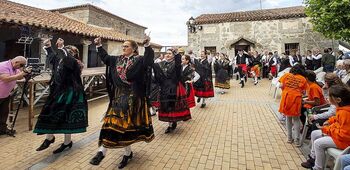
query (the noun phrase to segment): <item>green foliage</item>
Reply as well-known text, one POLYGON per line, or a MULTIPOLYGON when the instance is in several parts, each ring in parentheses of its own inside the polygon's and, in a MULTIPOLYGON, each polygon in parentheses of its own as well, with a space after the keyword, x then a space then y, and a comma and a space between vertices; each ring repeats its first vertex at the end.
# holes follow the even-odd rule
POLYGON ((310 22, 313 24, 313 29, 323 34, 325 37, 348 41, 350 41, 350 0, 305 0, 306 7, 305 11, 307 16, 311 18, 310 22))

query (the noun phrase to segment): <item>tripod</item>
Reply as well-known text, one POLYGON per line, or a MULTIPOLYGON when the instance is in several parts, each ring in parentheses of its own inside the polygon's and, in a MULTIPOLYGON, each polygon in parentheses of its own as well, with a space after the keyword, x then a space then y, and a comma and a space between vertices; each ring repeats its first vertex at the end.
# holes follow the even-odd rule
POLYGON ((28 87, 28 83, 29 81, 32 77, 31 73, 29 74, 24 77, 25 79, 24 85, 23 85, 21 97, 19 103, 17 107, 16 113, 13 121, 11 125, 11 128, 8 133, 9 136, 15 137, 15 135, 16 131, 14 129, 15 125, 19 110, 23 100, 24 100, 24 97, 25 91, 28 87))

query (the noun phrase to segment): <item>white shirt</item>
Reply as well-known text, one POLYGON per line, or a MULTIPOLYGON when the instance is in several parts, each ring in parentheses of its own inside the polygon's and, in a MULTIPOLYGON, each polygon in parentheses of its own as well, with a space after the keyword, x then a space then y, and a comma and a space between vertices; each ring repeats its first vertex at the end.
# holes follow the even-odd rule
POLYGON ((291 66, 294 66, 294 60, 292 56, 290 54, 289 58, 289 62, 291 66))
POLYGON ((318 60, 322 58, 322 55, 320 54, 316 54, 318 55, 313 55, 312 58, 316 60, 318 60))
MULTIPOLYGON (((195 82, 199 80, 200 76, 196 71, 194 71, 194 75, 193 82, 195 82)), ((188 65, 186 65, 182 67, 182 71, 184 71, 186 67, 187 69, 188 65)))

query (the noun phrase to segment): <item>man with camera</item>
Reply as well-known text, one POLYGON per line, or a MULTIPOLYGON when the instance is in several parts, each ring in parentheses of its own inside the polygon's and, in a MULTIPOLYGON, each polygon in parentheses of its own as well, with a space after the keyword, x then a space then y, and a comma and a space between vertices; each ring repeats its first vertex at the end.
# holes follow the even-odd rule
POLYGON ((4 135, 9 133, 9 131, 6 123, 9 112, 9 107, 10 95, 11 91, 14 89, 17 80, 23 79, 25 75, 27 75, 30 70, 22 69, 26 64, 27 62, 26 58, 22 56, 18 56, 14 58, 3 62, 0 62, 0 112, 0 135, 4 135))

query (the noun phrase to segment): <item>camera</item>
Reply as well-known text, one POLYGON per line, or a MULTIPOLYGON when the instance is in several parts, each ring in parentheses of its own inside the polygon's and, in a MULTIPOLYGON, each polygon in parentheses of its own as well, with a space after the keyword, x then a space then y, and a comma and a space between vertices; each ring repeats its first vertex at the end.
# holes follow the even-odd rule
POLYGON ((28 63, 26 68, 24 69, 31 68, 31 70, 29 74, 27 74, 31 77, 34 77, 40 75, 42 70, 44 69, 45 64, 41 63, 40 64, 40 59, 38 58, 28 58, 28 63))

